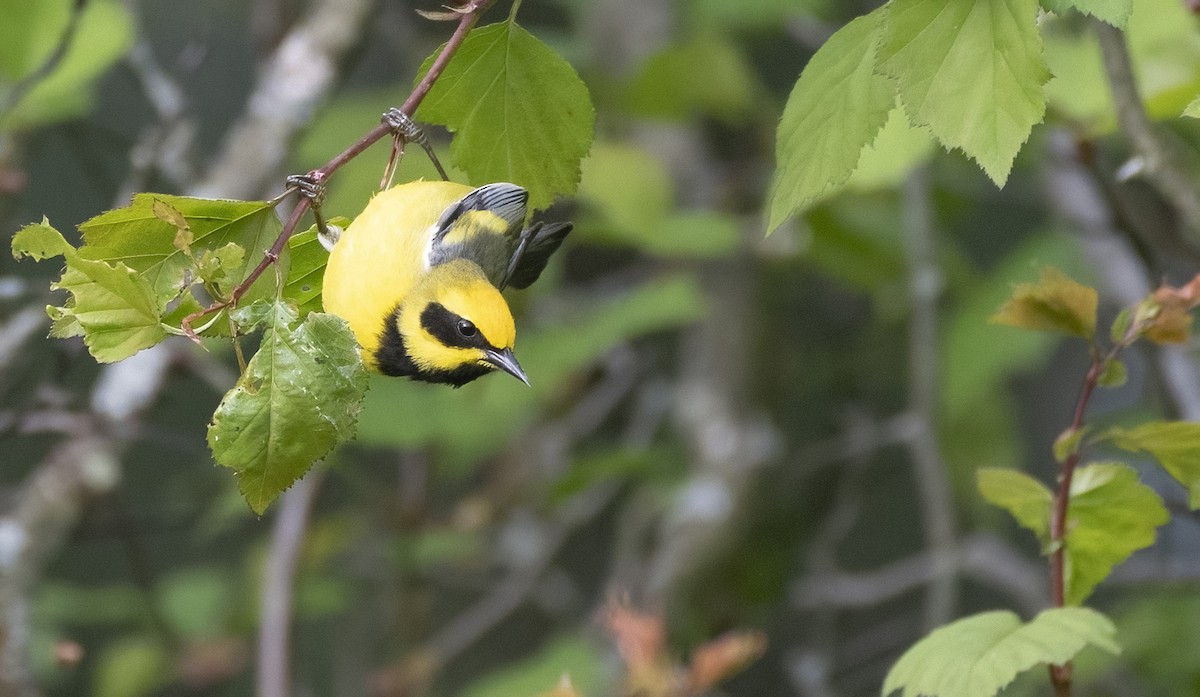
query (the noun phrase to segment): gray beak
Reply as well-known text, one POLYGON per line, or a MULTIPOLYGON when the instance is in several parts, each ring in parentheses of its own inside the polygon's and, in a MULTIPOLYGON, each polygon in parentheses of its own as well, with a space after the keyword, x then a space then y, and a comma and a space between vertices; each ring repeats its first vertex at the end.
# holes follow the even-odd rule
POLYGON ((512 349, 506 349, 499 351, 491 349, 486 351, 486 361, 491 365, 506 372, 520 380, 529 387, 530 383, 525 373, 517 361, 512 349))

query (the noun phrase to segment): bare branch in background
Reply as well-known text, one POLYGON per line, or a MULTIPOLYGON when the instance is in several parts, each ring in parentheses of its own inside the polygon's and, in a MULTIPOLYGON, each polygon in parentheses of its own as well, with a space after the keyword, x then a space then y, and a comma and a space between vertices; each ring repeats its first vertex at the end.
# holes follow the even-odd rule
POLYGON ((911 172, 903 187, 904 237, 907 256, 910 315, 908 349, 909 409, 917 421, 917 427, 907 444, 914 471, 925 538, 932 561, 939 566, 927 591, 924 622, 927 632, 945 623, 954 617, 957 596, 955 570, 946 563, 956 543, 953 497, 947 471, 937 439, 938 389, 938 303, 942 290, 942 275, 938 265, 929 173, 922 167, 911 172))
MULTIPOLYGON (((1047 191, 1046 199, 1062 217, 1078 230, 1091 264, 1095 267, 1107 293, 1120 307, 1132 307, 1152 293, 1154 280, 1118 225, 1117 217, 1093 173, 1080 162, 1076 142, 1067 131, 1057 130, 1050 133, 1044 180, 1047 191)), ((1200 420, 1200 372, 1188 347, 1179 345, 1159 345, 1145 348, 1162 377, 1161 383, 1182 419, 1192 421, 1200 420)))
POLYGON ((1092 24, 1098 39, 1118 119, 1122 129, 1130 138, 1145 175, 1176 209, 1184 221, 1193 242, 1200 239, 1200 190, 1196 188, 1195 163, 1184 159, 1190 148, 1151 121, 1141 101, 1123 31, 1103 21, 1092 19, 1092 24))
POLYGON ((314 467, 307 475, 293 485, 281 498, 264 569, 262 593, 260 600, 260 622, 258 640, 257 697, 288 697, 292 694, 290 662, 292 608, 297 566, 313 502, 320 487, 323 471, 314 467))
POLYGON ((326 99, 335 85, 340 61, 361 37, 363 24, 373 4, 370 0, 322 0, 311 7, 309 13, 288 32, 263 67, 261 76, 248 99, 244 116, 232 129, 222 149, 203 180, 191 189, 192 195, 217 198, 235 196, 252 198, 282 184, 280 174, 289 153, 289 147, 300 130, 307 125, 317 105, 326 99))

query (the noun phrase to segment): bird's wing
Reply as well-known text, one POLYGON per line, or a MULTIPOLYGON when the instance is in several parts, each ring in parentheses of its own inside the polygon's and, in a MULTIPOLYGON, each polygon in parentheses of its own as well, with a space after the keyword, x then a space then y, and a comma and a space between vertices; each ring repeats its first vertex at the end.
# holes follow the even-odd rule
POLYGON ((526 213, 527 193, 524 188, 508 183, 493 183, 475 189, 447 207, 433 227, 426 260, 429 267, 457 258, 465 258, 476 262, 494 284, 501 287, 508 272, 513 253, 517 247, 526 213))
POLYGON ((522 290, 535 282, 544 269, 550 257, 558 248, 573 228, 572 224, 564 222, 550 224, 536 223, 523 231, 519 239, 517 249, 513 252, 504 280, 499 286, 502 290, 506 285, 522 290))

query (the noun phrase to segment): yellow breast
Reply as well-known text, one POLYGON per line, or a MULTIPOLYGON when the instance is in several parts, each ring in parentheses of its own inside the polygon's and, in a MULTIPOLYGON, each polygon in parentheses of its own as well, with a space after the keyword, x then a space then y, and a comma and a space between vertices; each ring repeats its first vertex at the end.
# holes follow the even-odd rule
POLYGON ((373 197, 365 209, 345 230, 330 255, 324 275, 323 302, 325 310, 345 318, 364 350, 364 359, 370 366, 386 319, 425 271, 424 260, 430 229, 448 206, 472 190, 467 185, 436 181, 417 181, 398 185, 373 197))

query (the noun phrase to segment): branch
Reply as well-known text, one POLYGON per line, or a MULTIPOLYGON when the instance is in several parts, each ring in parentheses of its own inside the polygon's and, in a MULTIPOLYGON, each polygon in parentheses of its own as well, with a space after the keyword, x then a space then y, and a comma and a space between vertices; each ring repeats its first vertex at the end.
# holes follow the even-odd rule
POLYGON ((1180 155, 1187 151, 1187 145, 1168 139, 1168 133, 1152 124, 1139 95, 1124 34, 1120 29, 1100 20, 1092 20, 1099 42, 1118 120, 1122 129, 1131 138, 1135 152, 1141 158, 1144 171, 1148 178, 1181 215, 1188 230, 1194 235, 1200 235, 1200 196, 1190 162, 1185 162, 1180 155))
MULTIPOLYGON (((937 264, 929 172, 924 167, 911 174, 903 188, 904 235, 908 265, 909 300, 911 313, 908 342, 909 411, 917 418, 918 427, 906 443, 913 466, 925 539, 934 561, 941 562, 955 547, 955 526, 953 500, 946 469, 937 440, 936 421, 938 410, 938 347, 937 305, 942 285, 941 272, 937 264)), ((925 628, 928 632, 953 618, 957 592, 954 569, 944 565, 937 569, 926 595, 925 628)))
MULTIPOLYGON (((308 198, 301 198, 271 248, 256 268, 233 291, 230 298, 215 302, 202 310, 185 317, 181 324, 185 333, 196 342, 200 341, 190 327, 196 320, 234 305, 270 265, 276 262, 310 205, 308 198)), ((496 0, 473 0, 461 10, 462 16, 454 33, 444 47, 425 76, 402 105, 401 110, 408 115, 412 116, 480 16, 496 0)), ((390 127, 381 123, 324 165, 309 174, 319 182, 324 182, 338 169, 379 140, 391 133, 390 127)), ((241 147, 250 147, 249 135, 240 137, 236 134, 230 141, 239 143, 241 147)), ((287 52, 291 44, 289 40, 285 40, 279 52, 287 52)), ((200 192, 206 191, 202 184, 200 192)))
POLYGON ((292 693, 290 686, 290 633, 296 569, 312 505, 321 482, 323 471, 314 468, 283 495, 273 531, 265 567, 260 606, 260 625, 258 638, 257 697, 289 697, 292 693))

